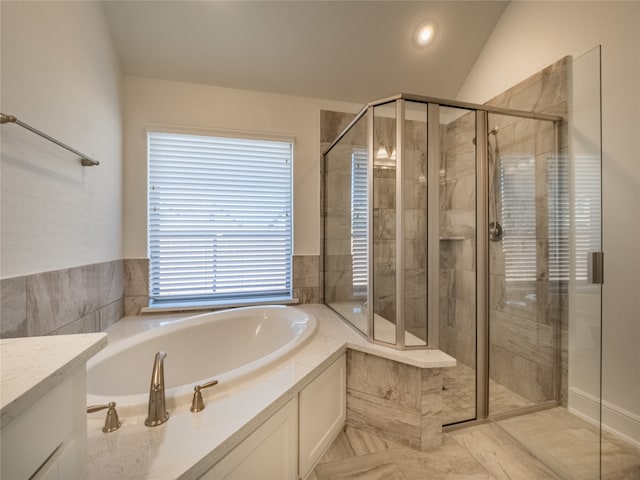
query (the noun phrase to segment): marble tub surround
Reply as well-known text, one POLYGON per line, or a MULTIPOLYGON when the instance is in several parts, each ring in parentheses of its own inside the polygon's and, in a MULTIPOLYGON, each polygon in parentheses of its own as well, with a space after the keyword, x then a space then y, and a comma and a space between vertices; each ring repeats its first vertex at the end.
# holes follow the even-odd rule
MULTIPOLYGON (((88 417, 89 447, 89 479, 132 479, 151 478, 160 479, 197 478, 238 444, 245 437, 290 400, 319 373, 349 349, 381 355, 426 368, 442 368, 455 365, 454 359, 439 351, 429 350, 403 352, 367 343, 350 327, 324 305, 304 305, 297 307, 316 316, 320 325, 314 337, 297 352, 251 381, 216 393, 213 389, 204 393, 207 408, 197 414, 190 413, 188 404, 171 411, 169 422, 155 428, 144 427, 144 416, 121 418, 123 426, 116 432, 104 435, 101 430, 103 418, 96 414, 88 417)), ((178 321, 188 315, 169 314, 138 317, 126 317, 108 330, 109 342, 128 337, 161 322, 178 321)))
POLYGON ((124 312, 124 265, 122 259, 100 263, 4 279, 0 280, 1 302, 1 311, 0 336, 4 338, 58 334, 89 333, 104 330, 122 317, 124 312))
POLYGON ((148 307, 149 301, 149 260, 146 258, 132 258, 124 260, 125 273, 124 290, 125 315, 137 315, 141 308, 148 307))
POLYGON ((311 304, 320 303, 320 255, 293 255, 293 297, 298 299, 300 304, 311 304))
POLYGON ((349 350, 347 354, 347 421, 348 425, 373 432, 385 438, 420 451, 425 451, 440 446, 442 441, 441 401, 442 377, 440 369, 424 369, 357 351, 349 350))
MULTIPOLYGON (((124 259, 125 278, 124 283, 124 315, 138 315, 142 309, 149 307, 149 260, 146 258, 124 259)), ((293 255, 293 296, 300 304, 319 303, 320 299, 320 260, 318 255, 293 255)))
POLYGON ((0 391, 0 428, 3 428, 27 409, 59 383, 72 371, 84 363, 107 344, 106 333, 92 333, 88 334, 57 336, 0 339, 0 391))

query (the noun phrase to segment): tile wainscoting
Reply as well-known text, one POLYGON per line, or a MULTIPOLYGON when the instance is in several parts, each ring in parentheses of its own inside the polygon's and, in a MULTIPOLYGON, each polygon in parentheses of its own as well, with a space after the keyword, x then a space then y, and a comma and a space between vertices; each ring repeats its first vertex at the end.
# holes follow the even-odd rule
POLYGON ((59 334, 92 333, 102 331, 120 319, 124 313, 124 260, 115 260, 106 262, 4 279, 0 281, 1 300, 0 315, 0 337, 5 338, 59 334))
MULTIPOLYGON (((147 258, 117 260, 10 278, 0 280, 1 301, 0 308, 0 338, 9 338, 58 334, 92 333, 102 331, 126 315, 137 315, 141 307, 148 306, 149 276, 149 262, 147 258)), ((293 256, 293 274, 294 296, 303 304, 320 303, 319 255, 293 256)))

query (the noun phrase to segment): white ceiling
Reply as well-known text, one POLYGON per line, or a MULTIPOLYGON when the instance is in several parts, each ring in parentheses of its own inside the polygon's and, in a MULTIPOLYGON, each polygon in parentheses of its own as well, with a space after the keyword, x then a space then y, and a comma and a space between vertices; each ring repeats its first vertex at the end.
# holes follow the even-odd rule
POLYGON ((220 1, 105 1, 104 7, 125 74, 269 92, 363 103, 402 92, 454 99, 508 2, 504 1, 220 1), (417 26, 426 20, 436 22, 437 34, 431 45, 419 50, 411 41, 417 26))

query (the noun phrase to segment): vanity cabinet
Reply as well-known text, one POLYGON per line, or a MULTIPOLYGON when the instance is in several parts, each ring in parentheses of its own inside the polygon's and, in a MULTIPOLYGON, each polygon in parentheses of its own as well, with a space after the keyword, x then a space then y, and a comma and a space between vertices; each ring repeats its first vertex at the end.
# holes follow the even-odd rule
MULTIPOLYGON (((76 457, 80 456, 80 442, 75 440, 80 426, 84 427, 86 420, 83 414, 80 419, 74 418, 76 411, 83 413, 83 403, 79 404, 74 397, 74 387, 83 382, 77 378, 80 374, 76 374, 60 384, 40 399, 29 409, 18 417, 2 430, 2 478, 42 478, 51 479, 64 478, 57 473, 61 470, 82 476, 87 468, 82 465, 76 465, 76 457)), ((81 392, 80 398, 84 398, 85 393, 81 392)))
POLYGON ((0 479, 64 480, 85 478, 87 474, 86 395, 86 361, 106 344, 106 334, 86 334, 65 336, 6 339, 0 340, 2 401, 1 420, 0 479))
POLYGON ((270 480, 289 480, 306 479, 319 459, 343 427, 346 420, 346 355, 342 355, 299 392, 297 398, 292 399, 202 476, 200 480, 245 480, 249 479, 270 480))

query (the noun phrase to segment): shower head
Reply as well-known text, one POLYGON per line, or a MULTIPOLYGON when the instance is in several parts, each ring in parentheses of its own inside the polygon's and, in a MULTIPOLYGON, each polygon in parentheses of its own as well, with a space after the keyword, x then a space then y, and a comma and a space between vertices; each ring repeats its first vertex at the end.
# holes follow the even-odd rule
MULTIPOLYGON (((493 129, 488 132, 487 136, 493 135, 497 135, 499 131, 499 127, 495 126, 493 129)), ((475 146, 476 144, 476 140, 475 136, 472 140, 472 142, 475 146)))

